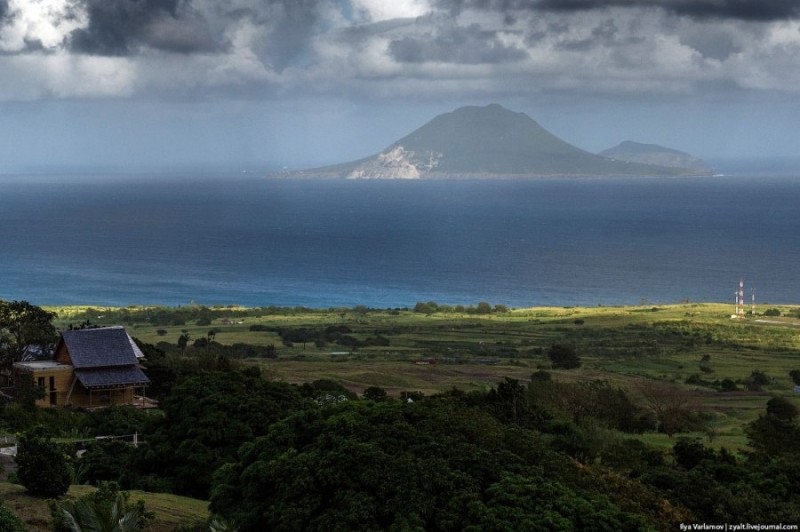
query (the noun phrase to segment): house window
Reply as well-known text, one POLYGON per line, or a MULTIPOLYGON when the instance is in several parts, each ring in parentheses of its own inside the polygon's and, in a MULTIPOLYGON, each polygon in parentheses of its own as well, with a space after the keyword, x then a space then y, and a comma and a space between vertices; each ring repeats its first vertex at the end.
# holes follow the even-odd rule
POLYGON ((44 389, 45 387, 45 378, 43 377, 38 377, 37 382, 37 386, 40 388, 44 389))
POLYGON ((55 379, 52 375, 49 378, 49 387, 50 391, 49 396, 49 401, 51 405, 57 405, 57 393, 55 387, 55 379))

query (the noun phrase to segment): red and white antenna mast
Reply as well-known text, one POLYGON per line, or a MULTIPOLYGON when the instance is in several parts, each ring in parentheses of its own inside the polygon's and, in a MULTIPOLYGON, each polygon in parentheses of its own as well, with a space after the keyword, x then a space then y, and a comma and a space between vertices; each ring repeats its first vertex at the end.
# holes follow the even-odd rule
POLYGON ((737 317, 744 317, 744 282, 743 278, 740 278, 738 291, 737 292, 737 302, 736 313, 737 317))
POLYGON ((751 316, 755 316, 755 288, 751 286, 751 316))

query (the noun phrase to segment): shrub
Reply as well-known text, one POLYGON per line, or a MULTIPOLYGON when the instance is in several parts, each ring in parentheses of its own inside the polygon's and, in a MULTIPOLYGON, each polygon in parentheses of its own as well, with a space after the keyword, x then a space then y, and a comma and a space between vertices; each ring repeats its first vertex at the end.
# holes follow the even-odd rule
POLYGON ((147 511, 142 500, 131 503, 127 492, 119 491, 119 485, 113 483, 102 483, 96 491, 87 494, 74 501, 68 500, 59 502, 49 501, 50 510, 53 518, 53 529, 57 532, 115 530, 133 532, 139 532, 145 530, 148 521, 154 518, 154 514, 147 511))
POLYGON ((767 403, 766 408, 767 414, 777 417, 777 418, 787 422, 791 422, 798 417, 798 409, 792 402, 782 397, 772 397, 767 403))
POLYGON ((266 346, 264 353, 264 357, 272 359, 277 358, 277 352, 275 347, 274 344, 270 344, 266 346))
POLYGON ((0 504, 0 529, 4 532, 25 532, 26 529, 24 523, 10 510, 0 504))
POLYGON ((781 312, 779 309, 775 308, 770 308, 764 312, 764 316, 775 317, 781 316, 781 312))
POLYGON ((418 402, 424 400, 424 393, 420 391, 403 391, 400 395, 401 401, 406 402, 418 402))
POLYGON ((377 401, 381 401, 387 399, 387 393, 383 388, 375 386, 370 386, 364 390, 363 394, 363 398, 368 400, 377 401))
POLYGON ((531 374, 530 378, 531 382, 548 382, 552 380, 552 378, 549 372, 543 370, 539 370, 531 374))
POLYGON ((357 395, 349 390, 337 381, 326 379, 320 379, 309 383, 305 383, 300 387, 300 391, 303 396, 311 398, 317 398, 328 395, 342 396, 348 399, 356 399, 357 395))
POLYGON ((679 438, 673 447, 673 454, 678 465, 685 469, 692 469, 698 465, 704 460, 714 458, 715 454, 712 450, 707 448, 698 440, 691 440, 687 438, 679 438))
POLYGON ((363 342, 368 346, 374 346, 385 347, 390 345, 390 340, 382 335, 377 335, 373 337, 369 337, 363 342))
POLYGON ((143 432, 149 417, 146 412, 126 406, 116 405, 112 405, 108 407, 88 413, 81 421, 80 429, 87 432, 92 436, 116 436, 135 433, 133 432, 143 432))
POLYGON ((90 444, 87 450, 79 460, 77 468, 77 480, 81 483, 97 484, 102 481, 113 481, 125 485, 127 479, 123 479, 131 467, 131 461, 135 448, 128 443, 114 439, 96 440, 90 444))
POLYGON ((697 385, 703 386, 706 385, 706 382, 702 380, 702 378, 697 374, 691 374, 685 381, 686 384, 697 385))
POLYGON ((16 514, 1 504, 0 505, 0 529, 4 532, 26 532, 25 524, 16 514))
POLYGON ((555 368, 572 369, 581 367, 581 361, 573 347, 560 344, 555 344, 549 349, 548 354, 552 367, 555 368))
POLYGON ((52 441, 43 427, 38 427, 20 436, 16 461, 18 468, 18 477, 21 484, 33 495, 41 497, 57 497, 66 493, 71 482, 72 472, 68 456, 61 445, 52 441))
POLYGON ((755 391, 759 391, 763 385, 770 384, 771 380, 763 371, 757 370, 753 370, 750 375, 746 380, 745 378, 744 384, 748 390, 755 391))
POLYGON ((479 314, 490 314, 492 311, 492 306, 487 302, 479 302, 477 306, 474 310, 474 313, 479 314))
POLYGON ((438 304, 434 301, 427 302, 417 302, 413 310, 413 311, 417 313, 431 314, 438 311, 438 304))
POLYGON ((626 439, 614 443, 602 451, 601 458, 603 464, 618 470, 627 472, 630 477, 637 477, 649 469, 659 467, 664 465, 664 457, 661 451, 653 449, 639 440, 633 439, 626 439))

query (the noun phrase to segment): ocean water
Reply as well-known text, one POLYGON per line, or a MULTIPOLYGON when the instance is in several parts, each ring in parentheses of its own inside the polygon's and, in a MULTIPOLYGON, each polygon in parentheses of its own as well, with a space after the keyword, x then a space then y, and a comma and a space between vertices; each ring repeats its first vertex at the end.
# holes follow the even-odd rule
POLYGON ((326 307, 364 305, 380 308, 411 306, 419 300, 463 305, 485 301, 513 306, 654 304, 690 301, 731 301, 740 277, 745 279, 748 300, 753 286, 758 302, 800 302, 800 178, 743 177, 608 179, 555 179, 488 181, 305 181, 271 180, 238 175, 122 177, 0 176, 0 299, 24 299, 40 305, 228 304, 326 307))

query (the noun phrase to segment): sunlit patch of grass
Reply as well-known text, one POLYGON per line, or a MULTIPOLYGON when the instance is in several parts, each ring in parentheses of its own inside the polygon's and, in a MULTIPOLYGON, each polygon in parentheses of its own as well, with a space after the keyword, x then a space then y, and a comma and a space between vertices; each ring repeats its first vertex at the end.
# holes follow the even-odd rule
MULTIPOLYGON (((209 514, 207 501, 198 500, 171 494, 142 492, 137 490, 129 491, 131 501, 144 500, 146 509, 154 513, 155 517, 145 532, 167 532, 175 530, 179 526, 205 522, 209 514)), ((50 532, 52 528, 50 511, 46 500, 26 494, 24 487, 6 482, 0 482, 0 500, 24 521, 30 532, 50 532)), ((82 485, 72 485, 65 497, 75 499, 93 491, 94 487, 82 485)))

